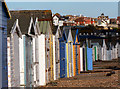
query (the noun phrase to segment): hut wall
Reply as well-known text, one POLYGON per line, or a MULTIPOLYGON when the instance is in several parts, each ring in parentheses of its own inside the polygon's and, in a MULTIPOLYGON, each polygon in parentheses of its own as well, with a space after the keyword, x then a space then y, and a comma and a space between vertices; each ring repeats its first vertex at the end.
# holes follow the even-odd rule
POLYGON ((83 71, 83 49, 84 48, 80 47, 80 71, 83 71))
POLYGON ((9 71, 9 80, 10 78, 9 85, 12 87, 20 87, 20 71, 19 67, 20 69, 19 60, 19 36, 18 38, 17 34, 11 34, 11 36, 12 37, 8 38, 8 48, 9 46, 8 51, 8 56, 9 58, 8 63, 10 63, 10 65, 8 69, 9 71))
POLYGON ((60 78, 60 51, 59 44, 59 40, 55 35, 55 54, 56 66, 56 79, 60 78))
POLYGON ((40 41, 39 43, 40 37, 39 36, 35 38, 35 58, 36 64, 35 62, 36 68, 36 86, 39 86, 39 63, 40 55, 40 51, 38 51, 42 48, 38 45, 40 45, 40 41))
POLYGON ((56 66, 56 60, 55 55, 56 57, 55 48, 55 36, 53 36, 53 67, 54 75, 53 73, 54 77, 54 80, 58 79, 56 77, 56 69, 57 71, 56 66))
POLYGON ((46 70, 45 66, 46 68, 45 63, 45 35, 41 34, 42 35, 38 36, 39 42, 41 44, 38 45, 40 49, 39 50, 39 59, 40 57, 39 62, 39 85, 43 86, 46 85, 46 70))
MULTIPOLYGON (((7 52, 8 64, 8 87, 11 87, 11 57, 10 52, 11 54, 10 49, 10 37, 7 37, 7 52)), ((2 74, 1 77, 2 79, 2 74)), ((1 80, 1 82, 2 82, 2 81, 1 80)))
POLYGON ((25 35, 25 39, 26 51, 26 87, 32 87, 34 79, 33 81, 33 54, 32 56, 33 51, 32 48, 33 50, 32 46, 33 48, 32 37, 26 36, 25 35))
POLYGON ((76 49, 74 48, 76 48, 74 44, 73 46, 73 76, 77 75, 76 74, 76 49))
POLYGON ((64 78, 65 76, 65 66, 66 54, 66 49, 65 51, 66 47, 66 43, 64 42, 60 42, 60 78, 64 78))
POLYGON ((54 77, 53 73, 54 75, 53 70, 53 38, 51 34, 50 37, 50 65, 51 77, 50 76, 52 82, 54 78, 53 75, 54 77))
POLYGON ((92 57, 92 48, 87 48, 87 70, 93 70, 93 66, 92 57))
POLYGON ((68 43, 68 60, 69 66, 68 64, 69 68, 69 77, 72 77, 73 75, 73 66, 72 68, 73 62, 72 63, 73 60, 73 56, 72 58, 73 52, 72 51, 73 43, 68 43))
MULTIPOLYGON (((2 29, 0 29, 0 42, 1 40, 0 45, 0 88, 2 88, 2 29)), ((1 23, 1 19, 0 21, 1 23)), ((1 18, 1 17, 0 16, 0 18, 1 18)))
POLYGON ((25 86, 26 84, 26 63, 25 50, 25 35, 22 35, 22 40, 20 37, 19 40, 19 55, 20 69, 20 86, 25 86))
POLYGON ((68 43, 66 43, 66 50, 65 48, 66 52, 66 56, 65 65, 65 77, 68 77, 69 79, 69 62, 68 58, 69 60, 68 55, 68 43))

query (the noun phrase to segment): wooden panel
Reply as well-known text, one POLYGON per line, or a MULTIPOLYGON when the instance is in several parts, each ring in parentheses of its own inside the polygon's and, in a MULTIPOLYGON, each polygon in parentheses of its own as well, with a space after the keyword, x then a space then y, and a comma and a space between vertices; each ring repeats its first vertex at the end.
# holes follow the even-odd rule
POLYGON ((45 52, 46 56, 45 54, 46 67, 46 83, 47 83, 51 81, 51 67, 50 54, 50 37, 51 36, 47 35, 45 37, 45 52))
POLYGON ((80 74, 80 45, 77 45, 77 55, 78 53, 77 58, 78 70, 78 74, 80 74))
POLYGON ((83 48, 81 46, 80 51, 80 71, 83 71, 83 48))
POLYGON ((24 36, 23 34, 22 38, 23 39, 19 38, 19 53, 20 67, 20 86, 25 86, 25 62, 24 55, 25 57, 24 52, 24 36))
POLYGON ((75 51, 76 53, 75 48, 76 48, 74 44, 73 46, 73 76, 77 75, 76 74, 76 56, 75 51))
POLYGON ((54 76, 54 80, 56 80, 56 62, 55 55, 56 57, 55 52, 55 36, 53 36, 53 66, 54 76))
POLYGON ((92 57, 92 48, 87 48, 87 70, 93 70, 93 66, 92 57))
POLYGON ((53 79, 53 75, 54 77, 53 72, 53 40, 52 42, 53 38, 52 40, 52 35, 50 35, 50 61, 51 73, 51 82, 53 79))
POLYGON ((66 67, 67 67, 66 70, 67 70, 66 73, 67 71, 66 76, 67 77, 69 78, 69 64, 68 51, 68 43, 66 43, 66 62, 67 60, 66 64, 67 62, 66 67))
POLYGON ((42 49, 39 50, 40 52, 39 56, 40 54, 39 65, 39 85, 43 86, 46 85, 46 78, 45 80, 46 76, 45 77, 46 73, 45 70, 46 72, 45 65, 45 35, 42 34, 38 37, 41 37, 39 38, 40 40, 39 41, 40 45, 38 46, 42 49))
POLYGON ((60 78, 60 55, 59 51, 60 51, 59 45, 59 41, 58 38, 55 37, 55 56, 56 60, 55 58, 56 62, 56 77, 57 79, 60 78))
POLYGON ((0 45, 0 89, 2 88, 2 30, 0 28, 0 42, 1 40, 0 45))
POLYGON ((33 43, 32 45, 32 38, 27 36, 25 37, 26 51, 26 87, 32 87, 33 83, 33 62, 32 49, 33 45, 32 47, 33 43))
MULTIPOLYGON (((11 87, 11 61, 10 48, 10 37, 8 37, 7 40, 7 52, 8 64, 8 87, 11 87)), ((2 78, 2 77, 1 76, 1 78, 2 78)))
POLYGON ((60 78, 64 78, 65 76, 65 58, 66 52, 65 54, 66 44, 64 42, 60 42, 60 78))

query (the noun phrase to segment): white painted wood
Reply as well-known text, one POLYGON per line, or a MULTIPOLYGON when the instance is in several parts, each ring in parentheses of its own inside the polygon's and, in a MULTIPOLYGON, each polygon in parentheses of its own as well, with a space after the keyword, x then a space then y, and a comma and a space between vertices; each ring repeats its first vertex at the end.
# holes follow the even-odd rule
POLYGON ((54 80, 56 80, 56 65, 55 52, 55 36, 53 34, 53 70, 54 76, 54 80))
POLYGON ((80 47, 80 71, 83 71, 83 49, 84 48, 80 47))
POLYGON ((106 60, 107 50, 106 43, 105 45, 105 40, 103 40, 103 45, 102 52, 103 60, 106 60))
POLYGON ((39 85, 42 86, 46 85, 46 78, 45 80, 46 76, 45 77, 46 73, 45 62, 45 35, 41 34, 39 37, 38 35, 39 39, 39 44, 40 42, 39 46, 40 50, 39 48, 40 55, 39 53, 40 56, 39 63, 39 85))
POLYGON ((39 52, 40 48, 40 46, 39 46, 40 44, 39 39, 40 37, 39 36, 35 38, 35 56, 37 64, 36 65, 36 86, 39 86, 39 65, 38 62, 39 64, 40 54, 40 50, 39 52))
POLYGON ((20 86, 25 86, 25 77, 24 74, 25 72, 24 69, 25 71, 24 66, 25 68, 24 63, 25 65, 24 60, 24 55, 25 57, 24 52, 24 41, 23 37, 26 35, 22 35, 22 39, 20 37, 19 39, 19 53, 20 67, 20 86))
POLYGON ((33 60, 34 64, 33 66, 34 68, 33 67, 34 75, 34 88, 36 85, 36 80, 37 82, 36 77, 36 65, 35 52, 35 38, 33 38, 32 42, 33 40, 32 44, 33 42, 33 60))
POLYGON ((7 37, 7 55, 8 61, 7 59, 8 65, 8 87, 11 87, 11 61, 10 48, 10 37, 7 37))

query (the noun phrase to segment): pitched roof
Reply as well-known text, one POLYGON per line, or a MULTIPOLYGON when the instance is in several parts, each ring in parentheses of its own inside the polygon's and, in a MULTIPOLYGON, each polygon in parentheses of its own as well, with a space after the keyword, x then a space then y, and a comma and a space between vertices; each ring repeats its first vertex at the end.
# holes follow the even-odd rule
POLYGON ((51 19, 52 21, 52 14, 51 10, 20 10, 18 11, 10 11, 11 15, 12 18, 9 20, 8 21, 8 27, 7 25, 8 29, 8 33, 7 33, 9 36, 12 27, 16 19, 20 20, 19 21, 19 24, 22 34, 27 34, 28 33, 28 29, 30 24, 30 22, 32 16, 34 23, 36 19, 37 16, 39 20, 40 19, 43 19, 41 20, 46 19, 51 19))
MULTIPOLYGON (((11 18, 11 16, 6 3, 5 0, 2 0, 2 5, 4 8, 8 18, 11 18)), ((1 2, 1 1, 0 0, 0 2, 1 2)))
POLYGON ((50 25, 50 21, 40 21, 38 22, 39 28, 40 35, 41 34, 50 34, 48 33, 52 34, 52 30, 50 25))

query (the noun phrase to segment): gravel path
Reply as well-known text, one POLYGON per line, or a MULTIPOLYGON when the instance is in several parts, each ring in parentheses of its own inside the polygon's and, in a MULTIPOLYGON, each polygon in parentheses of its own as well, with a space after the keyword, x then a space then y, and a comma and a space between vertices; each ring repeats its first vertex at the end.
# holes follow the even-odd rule
POLYGON ((56 81, 54 81, 50 83, 46 86, 44 87, 107 87, 120 88, 119 82, 118 79, 119 75, 118 77, 118 72, 120 75, 120 70, 118 68, 118 62, 116 61, 112 61, 110 62, 94 62, 94 71, 87 73, 82 73, 79 75, 69 78, 62 78, 56 81), (110 74, 111 70, 113 73, 114 74, 110 74), (98 70, 100 72, 97 72, 98 70), (95 70, 96 72, 94 72, 95 70), (109 76, 106 76, 107 75, 109 76))

